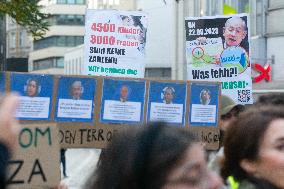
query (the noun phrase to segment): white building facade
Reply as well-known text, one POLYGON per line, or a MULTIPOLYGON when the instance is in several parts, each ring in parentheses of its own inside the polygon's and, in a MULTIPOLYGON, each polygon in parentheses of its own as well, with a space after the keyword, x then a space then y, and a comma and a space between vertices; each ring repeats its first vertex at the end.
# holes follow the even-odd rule
POLYGON ((42 11, 50 14, 49 21, 51 25, 49 29, 43 38, 38 40, 33 41, 33 51, 29 55, 29 71, 34 72, 45 73, 62 74, 64 71, 64 55, 67 51, 76 46, 83 44, 84 38, 84 17, 86 6, 86 0, 47 0, 42 2, 44 7, 43 7, 42 11))

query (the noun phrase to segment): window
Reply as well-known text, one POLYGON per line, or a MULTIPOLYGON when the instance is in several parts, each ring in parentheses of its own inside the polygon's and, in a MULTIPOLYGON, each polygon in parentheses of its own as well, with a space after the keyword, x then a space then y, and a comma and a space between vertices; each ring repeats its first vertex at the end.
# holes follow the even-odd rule
POLYGON ((57 0, 57 4, 66 4, 66 0, 57 0))
POLYGON ((49 24, 52 25, 78 25, 83 26, 84 24, 84 19, 85 19, 84 15, 54 15, 49 18, 48 19, 49 24))
POLYGON ((62 57, 57 57, 56 59, 56 63, 55 67, 62 68, 64 67, 64 58, 62 57))
POLYGON ((84 0, 57 0, 57 4, 77 4, 81 5, 85 4, 86 1, 84 0))
POLYGON ((172 78, 171 77, 171 68, 146 68, 145 71, 145 77, 150 78, 168 79, 172 78))
POLYGON ((20 47, 25 47, 25 39, 26 35, 24 34, 27 34, 23 31, 20 32, 20 36, 19 43, 20 47))
POLYGON ((85 0, 77 0, 77 4, 85 4, 85 0))
POLYGON ((38 60, 33 62, 33 69, 36 70, 52 68, 56 67, 59 68, 63 68, 64 66, 64 57, 54 57, 45 59, 38 60))
POLYGON ((67 4, 75 4, 75 0, 67 0, 67 4))
POLYGON ((71 47, 80 45, 84 43, 84 37, 82 36, 52 36, 54 37, 50 37, 42 39, 35 41, 34 42, 34 50, 36 50, 51 47, 71 47))
POLYGON ((16 46, 16 35, 13 31, 10 36, 10 43, 9 41, 10 45, 10 48, 15 48, 16 46))

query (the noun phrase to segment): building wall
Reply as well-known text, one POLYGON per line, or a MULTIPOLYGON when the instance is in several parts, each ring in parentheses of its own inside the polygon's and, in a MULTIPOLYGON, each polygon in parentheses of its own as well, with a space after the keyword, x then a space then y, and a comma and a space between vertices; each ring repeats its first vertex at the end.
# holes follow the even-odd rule
POLYGON ((6 42, 7 40, 6 47, 6 52, 7 58, 27 58, 30 51, 31 51, 32 39, 25 28, 17 24, 11 17, 7 16, 6 23, 6 42))
MULTIPOLYGON (((34 66, 34 62, 52 58, 58 58, 62 57, 63 58, 65 53, 73 47, 67 45, 65 46, 60 46, 56 44, 45 48, 38 49, 34 49, 34 51, 29 54, 29 71, 44 72, 50 72, 49 69, 35 70, 34 66)), ((52 14, 50 15, 85 15, 86 5, 61 4, 56 4, 56 0, 47 2, 41 12, 52 14)), ((49 26, 49 30, 44 37, 46 39, 47 37, 64 36, 84 36, 85 31, 84 30, 84 25, 60 25, 55 25, 49 26)), ((63 64, 56 68, 51 67, 50 69, 58 72, 59 69, 62 74, 64 71, 63 64)), ((58 64, 56 63, 53 65, 58 66, 58 64)))
POLYGON ((278 37, 269 37, 267 40, 267 56, 270 57, 274 56, 275 58, 275 62, 272 66, 272 79, 275 80, 284 80, 284 76, 283 72, 284 68, 284 50, 283 46, 284 42, 284 37, 282 36, 278 37))
POLYGON ((76 47, 71 49, 65 53, 64 58, 64 74, 69 75, 82 75, 83 70, 83 66, 84 58, 83 60, 84 50, 84 46, 82 45, 76 47))
POLYGON ((167 5, 163 1, 141 0, 137 2, 137 9, 144 11, 148 14, 148 27, 147 31, 146 54, 146 68, 171 68, 175 64, 176 58, 176 27, 174 27, 176 23, 175 14, 176 16, 175 7, 175 1, 167 1, 167 5))
POLYGON ((284 66, 284 52, 283 54, 284 48, 283 46, 284 42, 284 23, 282 20, 284 16, 284 1, 282 0, 269 0, 268 6, 267 21, 267 57, 275 56, 275 64, 273 65, 272 72, 272 79, 275 80, 284 80, 284 76, 283 72, 284 66))

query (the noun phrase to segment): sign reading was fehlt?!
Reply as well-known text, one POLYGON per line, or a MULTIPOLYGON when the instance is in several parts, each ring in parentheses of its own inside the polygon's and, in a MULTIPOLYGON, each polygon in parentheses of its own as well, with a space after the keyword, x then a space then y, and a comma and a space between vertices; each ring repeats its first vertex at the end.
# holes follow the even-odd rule
POLYGON ((248 14, 237 14, 235 15, 227 16, 205 17, 193 17, 185 19, 186 39, 187 72, 188 80, 218 81, 222 82, 222 94, 229 96, 238 104, 250 104, 253 102, 252 97, 252 88, 251 69, 249 55, 249 28, 248 30, 249 22, 248 14))
POLYGON ((144 78, 144 66, 147 25, 147 15, 140 11, 127 11, 105 10, 87 10, 86 18, 85 31, 86 31, 84 44, 85 46, 84 58, 85 58, 83 71, 85 75, 109 76, 118 77, 144 78))

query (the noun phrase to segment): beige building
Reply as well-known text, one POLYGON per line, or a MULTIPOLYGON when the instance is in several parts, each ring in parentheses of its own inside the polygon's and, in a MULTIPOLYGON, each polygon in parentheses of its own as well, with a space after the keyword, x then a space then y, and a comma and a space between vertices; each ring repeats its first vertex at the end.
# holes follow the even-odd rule
POLYGON ((28 55, 31 50, 32 41, 31 37, 27 32, 25 28, 17 24, 11 17, 7 16, 6 19, 6 37, 7 42, 6 51, 6 57, 9 58, 28 58, 28 55))
POLYGON ((49 30, 43 38, 38 40, 33 41, 33 51, 29 55, 29 71, 33 72, 59 74, 63 73, 64 61, 64 54, 70 49, 78 45, 83 44, 84 38, 84 17, 86 6, 86 0, 44 0, 41 2, 43 6, 42 12, 48 13, 50 14, 49 21, 51 25, 49 28, 49 30))

